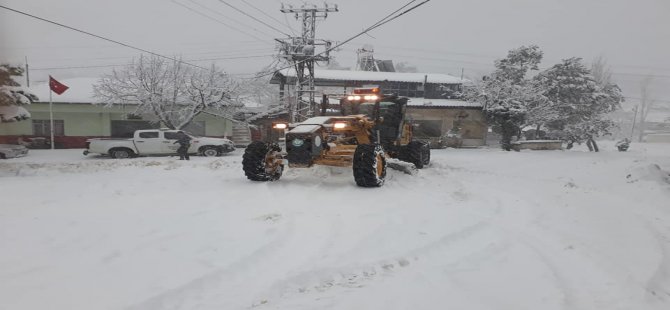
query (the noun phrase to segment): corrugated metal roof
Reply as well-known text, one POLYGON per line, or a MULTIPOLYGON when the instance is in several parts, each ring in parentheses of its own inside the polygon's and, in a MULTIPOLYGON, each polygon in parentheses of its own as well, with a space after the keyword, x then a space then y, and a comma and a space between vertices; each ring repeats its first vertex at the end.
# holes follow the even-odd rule
POLYGON ((464 101, 465 100, 445 99, 436 99, 414 98, 410 98, 408 102, 408 106, 415 107, 423 107, 427 108, 434 107, 456 107, 477 108, 481 108, 483 107, 481 103, 464 101))
MULTIPOLYGON (((428 83, 443 84, 462 84, 470 81, 446 74, 432 73, 412 73, 390 72, 357 71, 343 70, 331 70, 315 69, 315 79, 330 80, 361 81, 379 81, 402 82, 409 82, 422 83, 426 80, 428 83)), ((296 74, 294 69, 285 69, 280 72, 285 76, 295 78, 296 74)))

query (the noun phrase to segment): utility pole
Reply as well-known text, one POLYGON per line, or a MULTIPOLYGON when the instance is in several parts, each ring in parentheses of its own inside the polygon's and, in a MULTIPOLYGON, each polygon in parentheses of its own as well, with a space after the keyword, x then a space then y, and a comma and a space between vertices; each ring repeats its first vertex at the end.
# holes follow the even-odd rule
POLYGON ((288 104, 290 122, 299 122, 315 115, 316 110, 314 76, 314 68, 316 63, 320 61, 325 62, 329 61, 330 57, 328 51, 332 45, 332 41, 316 39, 316 21, 319 19, 326 19, 329 12, 339 12, 337 5, 331 7, 326 4, 322 8, 315 5, 305 4, 299 8, 295 8, 289 4, 286 8, 282 3, 281 12, 285 13, 294 14, 296 19, 302 21, 302 29, 301 36, 290 37, 282 40, 277 39, 280 45, 280 57, 292 64, 296 71, 297 79, 295 89, 295 101, 288 104), (325 48, 326 53, 320 53, 316 52, 317 47, 321 47, 325 48))
POLYGON ((26 55, 25 58, 25 63, 26 81, 26 87, 30 87, 30 83, 29 70, 28 59, 26 55))
POLYGON ((638 111, 638 105, 636 105, 633 110, 634 111, 634 115, 633 120, 631 131, 631 142, 633 139, 633 137, 635 130, 636 123, 638 111))

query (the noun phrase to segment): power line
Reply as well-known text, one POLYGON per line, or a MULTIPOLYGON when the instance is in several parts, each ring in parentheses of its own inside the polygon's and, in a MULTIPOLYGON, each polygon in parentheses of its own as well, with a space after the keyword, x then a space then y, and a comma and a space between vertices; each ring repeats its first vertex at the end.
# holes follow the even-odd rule
POLYGON ((614 72, 610 72, 614 75, 632 76, 647 77, 659 78, 666 79, 670 79, 670 75, 650 74, 642 74, 634 73, 614 72))
MULTIPOLYGON (((183 47, 181 46, 190 47, 199 47, 204 48, 209 47, 230 46, 233 42, 235 46, 258 45, 263 44, 268 46, 268 41, 257 42, 256 40, 227 41, 225 44, 221 43, 214 43, 214 45, 211 41, 205 42, 187 42, 183 43, 173 42, 161 44, 152 44, 155 46, 168 46, 172 47, 176 46, 183 47)), ((33 49, 87 49, 108 48, 112 45, 97 45, 77 46, 70 45, 66 46, 36 46, 14 47, 2 47, 8 49, 18 50, 33 49)))
POLYGON ((171 2, 180 6, 194 13, 204 17, 222 25, 251 37, 259 41, 264 42, 266 41, 252 34, 246 32, 217 19, 201 12, 194 9, 186 5, 175 0, 171 0, 171 2))
MULTIPOLYGON (((129 64, 127 63, 123 64, 114 64, 102 65, 80 66, 53 67, 45 68, 31 68, 31 71, 54 70, 79 69, 97 68, 112 67, 126 66, 129 64)), ((229 57, 208 58, 202 59, 190 59, 188 60, 194 62, 207 61, 221 60, 242 59, 261 58, 275 56, 270 54, 271 55, 253 55, 249 56, 229 57)))
POLYGON ((212 12, 218 15, 234 22, 244 27, 250 28, 253 30, 270 38, 273 38, 273 36, 269 34, 259 30, 254 27, 252 27, 230 17, 224 14, 219 11, 200 3, 193 0, 187 0, 190 2, 210 12, 212 12))
MULTIPOLYGON (((226 51, 228 50, 211 51, 195 53, 179 53, 180 56, 210 55, 227 56, 245 56, 251 52, 274 52, 274 49, 264 48, 257 48, 259 49, 238 50, 226 51)), ((81 57, 75 58, 37 58, 37 61, 33 61, 33 62, 58 61, 71 61, 69 60, 85 61, 92 60, 90 61, 102 60, 123 59, 127 59, 137 57, 136 53, 135 55, 102 57, 86 58, 81 57)))
MULTIPOLYGON (((670 103, 670 100, 663 99, 647 98, 646 100, 650 102, 659 102, 670 103)), ((642 100, 642 98, 636 97, 623 97, 627 99, 642 100)))
POLYGON ((121 42, 98 35, 79 29, 69 26, 47 19, 43 18, 21 11, 10 8, 0 4, 0 8, 2 8, 16 13, 36 19, 71 30, 94 37, 100 39, 129 48, 162 58, 177 62, 186 64, 187 65, 205 70, 210 70, 203 67, 193 64, 171 57, 166 56, 144 49, 136 47, 126 43, 121 42))
POLYGON ((279 32, 284 35, 288 37, 290 37, 290 35, 279 29, 273 26, 268 24, 257 18, 239 9, 234 6, 223 0, 218 0, 218 1, 231 8, 246 16, 247 16, 260 23, 274 30, 279 32))
MULTIPOLYGON (((268 14, 264 11, 260 9, 252 4, 245 0, 240 0, 252 8, 264 15, 268 17, 279 24, 283 26, 285 25, 283 23, 272 16, 268 14)), ((292 30, 292 27, 291 29, 289 25, 289 30, 293 31, 292 30)))

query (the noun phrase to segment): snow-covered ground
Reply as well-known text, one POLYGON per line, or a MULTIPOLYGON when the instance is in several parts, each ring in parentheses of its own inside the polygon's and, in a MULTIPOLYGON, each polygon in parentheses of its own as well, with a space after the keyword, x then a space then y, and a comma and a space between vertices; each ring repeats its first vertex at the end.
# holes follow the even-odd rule
POLYGON ((356 187, 349 169, 325 168, 288 170, 279 182, 255 183, 246 180, 241 169, 241 150, 220 158, 194 158, 187 163, 171 157, 119 160, 83 157, 80 150, 32 151, 28 157, 0 162, 0 309, 415 309, 670 309, 670 144, 632 144, 630 152, 616 152, 611 143, 604 143, 602 153, 589 153, 584 150, 504 152, 497 149, 434 150, 432 165, 413 176, 391 170, 384 188, 366 189, 356 187))

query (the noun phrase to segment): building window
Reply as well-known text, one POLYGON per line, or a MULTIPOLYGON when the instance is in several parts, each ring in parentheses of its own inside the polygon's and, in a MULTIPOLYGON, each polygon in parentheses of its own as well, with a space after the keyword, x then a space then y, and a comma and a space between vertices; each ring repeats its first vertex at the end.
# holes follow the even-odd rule
MULTIPOLYGON (((51 136, 50 124, 50 120, 32 120, 33 135, 38 136, 51 136)), ((54 120, 54 136, 64 136, 64 120, 54 120)))
POLYGON ((205 136, 205 121, 193 121, 183 128, 183 130, 193 135, 198 136, 205 136))
POLYGON ((153 124, 147 121, 129 120, 111 120, 111 136, 121 138, 132 138, 134 133, 136 130, 153 129, 157 129, 157 125, 153 125, 153 124))

